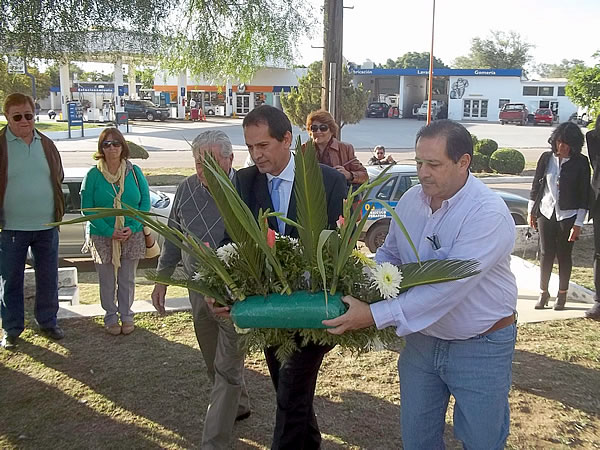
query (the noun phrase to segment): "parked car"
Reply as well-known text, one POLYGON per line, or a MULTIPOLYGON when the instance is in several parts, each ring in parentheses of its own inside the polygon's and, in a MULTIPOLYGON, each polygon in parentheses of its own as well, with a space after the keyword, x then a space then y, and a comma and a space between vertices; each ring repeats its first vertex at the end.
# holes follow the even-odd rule
MULTIPOLYGON (((65 175, 62 186, 63 193, 65 198, 65 215, 63 220, 69 220, 80 216, 81 200, 80 192, 82 181, 90 168, 64 168, 65 175)), ((79 257, 83 256, 81 250, 85 241, 85 223, 78 223, 76 224, 64 225, 60 227, 59 240, 59 258, 74 257, 79 257)), ((166 224, 172 207, 174 195, 165 193, 150 188, 151 212, 156 213, 161 215, 160 220, 166 224)), ((155 236, 162 244, 162 237, 155 236)))
POLYGON ((537 125, 541 123, 546 123, 550 125, 552 125, 554 119, 554 115, 551 109, 547 108, 540 108, 535 111, 534 118, 534 125, 537 125))
MULTIPOLYGON (((373 189, 368 197, 361 200, 362 214, 368 214, 369 218, 365 225, 361 239, 367 246, 371 252, 375 252, 383 243, 388 232, 391 220, 391 216, 378 200, 386 201, 390 206, 395 207, 402 195, 409 189, 419 183, 416 166, 412 165, 394 165, 387 173, 390 177, 387 181, 373 189)), ((507 192, 495 190, 502 198, 507 205, 516 225, 527 225, 527 212, 528 200, 523 197, 507 192)), ((385 169, 377 166, 368 166, 367 169, 371 182, 385 169)))
POLYGON ((160 107, 148 100, 124 100, 124 108, 126 112, 128 112, 130 119, 146 119, 149 121, 159 120, 163 121, 170 117, 169 107, 160 107))
POLYGON ((385 118, 388 116, 389 104, 382 102, 373 102, 368 105, 366 115, 368 117, 380 117, 385 118))
MULTIPOLYGON (((436 100, 432 100, 431 112, 431 116, 432 120, 435 120, 447 117, 447 106, 441 101, 436 100)), ((415 115, 418 120, 426 120, 429 106, 428 107, 429 102, 426 99, 417 110, 415 115)))
POLYGON ((521 103, 505 103, 502 107, 499 113, 499 119, 501 124, 503 125, 507 123, 516 123, 519 125, 523 125, 527 123, 528 119, 529 112, 525 104, 521 103))

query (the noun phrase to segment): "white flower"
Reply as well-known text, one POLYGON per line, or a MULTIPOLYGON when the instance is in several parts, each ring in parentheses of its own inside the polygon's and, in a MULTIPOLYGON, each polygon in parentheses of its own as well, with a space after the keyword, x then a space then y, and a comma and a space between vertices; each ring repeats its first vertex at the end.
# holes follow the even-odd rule
POLYGON ((237 250, 235 244, 229 243, 217 249, 216 253, 219 259, 227 266, 229 266, 233 257, 237 255, 237 250))
POLYGON ((234 324, 234 328, 237 334, 246 334, 252 331, 252 329, 250 328, 241 328, 234 324))
POLYGON ((371 286, 376 287, 385 299, 396 297, 399 293, 400 288, 400 284, 402 280, 402 275, 398 267, 390 263, 385 262, 375 267, 372 271, 372 282, 371 286))

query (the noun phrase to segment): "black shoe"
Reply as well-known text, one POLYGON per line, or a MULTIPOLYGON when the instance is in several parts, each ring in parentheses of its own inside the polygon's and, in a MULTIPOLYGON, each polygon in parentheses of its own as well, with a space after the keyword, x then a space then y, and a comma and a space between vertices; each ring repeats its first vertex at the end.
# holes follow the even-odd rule
POLYGON ((5 334, 0 344, 1 346, 2 347, 8 350, 11 350, 17 347, 17 336, 12 336, 5 334))
POLYGON ((554 305, 554 310, 564 310, 567 297, 567 293, 565 292, 559 292, 557 295, 556 301, 554 305))
POLYGON ((57 324, 57 326, 45 328, 40 328, 41 333, 54 340, 59 340, 63 338, 64 338, 64 332, 57 324))
POLYGON ((596 302, 593 307, 586 311, 585 313, 585 317, 597 320, 600 320, 600 302, 596 302))
POLYGON ((538 301, 534 307, 536 309, 545 309, 546 306, 550 298, 549 292, 545 291, 547 292, 542 292, 539 297, 538 301))
POLYGON ((238 415, 235 420, 236 422, 238 421, 242 421, 250 417, 251 413, 250 409, 249 411, 246 412, 238 415))

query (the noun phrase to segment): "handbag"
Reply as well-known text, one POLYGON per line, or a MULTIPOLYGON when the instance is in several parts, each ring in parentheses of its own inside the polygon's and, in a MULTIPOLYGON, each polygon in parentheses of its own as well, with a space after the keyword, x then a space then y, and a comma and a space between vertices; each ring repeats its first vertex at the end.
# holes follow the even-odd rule
MULTIPOLYGON (((145 240, 146 249, 145 256, 146 259, 151 259, 156 257, 160 255, 161 251, 160 247, 157 241, 151 233, 151 229, 147 226, 144 226, 143 229, 145 240)), ((132 173, 134 177, 137 187, 141 190, 136 174, 135 170, 135 166, 132 166, 132 173)))

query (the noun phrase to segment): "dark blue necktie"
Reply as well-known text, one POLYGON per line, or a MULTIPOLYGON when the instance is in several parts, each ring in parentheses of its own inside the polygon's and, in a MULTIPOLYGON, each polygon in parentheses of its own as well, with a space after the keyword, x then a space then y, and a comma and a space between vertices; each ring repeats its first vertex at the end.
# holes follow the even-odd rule
MULTIPOLYGON (((279 178, 275 177, 271 180, 271 198, 274 212, 280 212, 281 198, 281 192, 279 191, 279 187, 282 181, 283 180, 279 178)), ((277 217, 278 231, 283 235, 282 228, 283 222, 277 217)))

